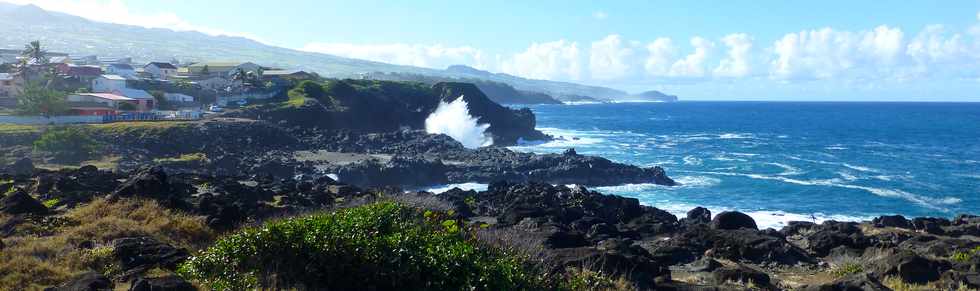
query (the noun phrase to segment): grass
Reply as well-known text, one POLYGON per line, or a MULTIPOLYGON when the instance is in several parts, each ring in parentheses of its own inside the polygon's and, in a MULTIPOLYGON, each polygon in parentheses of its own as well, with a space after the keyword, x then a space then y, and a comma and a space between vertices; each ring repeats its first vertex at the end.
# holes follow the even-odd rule
MULTIPOLYGON (((63 282, 78 273, 89 270, 112 274, 116 271, 109 257, 111 241, 118 238, 136 236, 149 236, 174 245, 191 249, 198 249, 208 244, 216 236, 206 226, 202 218, 191 216, 166 209, 153 201, 124 199, 114 202, 100 199, 74 209, 56 219, 32 220, 19 225, 16 234, 3 240, 7 247, 0 253, 0 290, 39 290, 63 282), (92 242, 96 248, 86 249, 75 247, 83 242, 92 242)), ((7 222, 10 217, 0 217, 0 224, 7 222)))
POLYGON ((954 251, 950 257, 951 260, 955 262, 959 262, 963 263, 971 261, 975 257, 980 256, 980 245, 972 249, 963 251, 954 251))
MULTIPOLYGON (((926 284, 916 284, 904 282, 900 277, 894 276, 889 276, 882 279, 882 284, 894 291, 922 291, 945 290, 953 290, 944 286, 941 281, 937 281, 926 284)), ((969 291, 973 290, 961 283, 954 291, 969 291)))
POLYGON ((41 131, 41 126, 29 125, 5 124, 0 124, 0 134, 28 133, 36 133, 41 131))
POLYGON ((155 135, 172 129, 186 127, 194 124, 194 122, 186 121, 141 121, 139 122, 120 122, 101 124, 95 124, 89 125, 90 129, 99 133, 117 136, 133 133, 137 133, 141 135, 155 135))
POLYGON ((210 248, 187 261, 179 270, 186 277, 196 279, 213 290, 279 289, 293 289, 364 290, 387 289, 422 290, 544 290, 563 289, 520 257, 497 249, 482 247, 470 236, 469 227, 455 220, 445 219, 451 215, 423 211, 394 202, 380 202, 328 213, 322 213, 270 222, 258 227, 245 229, 218 241, 210 248))
POLYGON ((835 278, 840 278, 859 273, 864 272, 864 263, 860 258, 847 255, 841 255, 837 256, 833 256, 828 260, 831 266, 829 273, 835 278))
POLYGON ((162 158, 154 159, 155 162, 160 163, 183 163, 200 162, 204 162, 208 161, 208 156, 204 153, 191 153, 187 154, 183 154, 177 157, 167 158, 162 158))

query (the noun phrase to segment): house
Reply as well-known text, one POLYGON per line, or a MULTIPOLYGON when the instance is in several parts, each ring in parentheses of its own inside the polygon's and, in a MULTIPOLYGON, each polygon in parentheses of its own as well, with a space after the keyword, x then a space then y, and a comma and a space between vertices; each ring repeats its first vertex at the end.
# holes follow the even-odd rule
POLYGON ((93 55, 90 55, 86 56, 72 56, 71 59, 72 63, 78 65, 98 65, 102 64, 99 61, 97 56, 93 55))
POLYGON ((95 66, 82 66, 70 64, 59 63, 55 67, 59 74, 60 74, 80 80, 87 83, 96 78, 102 75, 102 68, 95 66))
POLYGON ((201 75, 230 77, 236 71, 240 68, 241 69, 247 72, 252 72, 261 73, 264 68, 256 64, 249 62, 204 62, 190 65, 185 68, 183 68, 182 73, 186 75, 195 76, 203 76, 201 75))
POLYGON ((150 75, 154 78, 163 80, 167 80, 177 75, 177 67, 172 64, 163 62, 152 62, 143 67, 145 73, 150 75))
POLYGON ((80 111, 91 113, 87 115, 99 115, 95 112, 103 112, 106 108, 111 109, 112 113, 119 109, 121 105, 126 103, 131 104, 137 109, 146 108, 146 104, 145 100, 139 100, 112 93, 79 93, 75 94, 71 94, 66 98, 70 105, 74 109, 76 104, 80 111))
POLYGON ((136 70, 132 66, 128 64, 117 63, 113 63, 106 66, 105 71, 108 74, 116 75, 121 76, 127 78, 135 78, 136 74, 136 70))
POLYGON ((127 79, 121 76, 115 75, 102 75, 92 80, 92 91, 100 93, 111 92, 118 89, 122 89, 127 87, 126 83, 127 79))
POLYGON ((174 102, 183 102, 181 103, 193 102, 195 101, 194 97, 188 95, 177 93, 166 93, 165 92, 164 97, 167 101, 174 102))
POLYGON ((212 90, 217 91, 226 91, 230 87, 237 85, 228 78, 224 77, 216 77, 210 77, 197 80, 193 81, 203 88, 212 90))
POLYGON ((48 62, 51 64, 72 64, 73 62, 71 58, 67 56, 54 56, 49 58, 48 62))
POLYGON ((15 79, 15 75, 8 73, 0 73, 0 98, 8 97, 12 98, 20 91, 20 87, 19 83, 15 79))
POLYGON ((71 115, 96 116, 113 115, 117 112, 116 108, 110 106, 104 103, 96 102, 73 102, 69 101, 68 105, 70 108, 71 115))
POLYGON ((263 80, 269 81, 277 79, 285 79, 304 80, 308 80, 316 78, 316 74, 306 72, 301 70, 268 70, 263 72, 263 80))

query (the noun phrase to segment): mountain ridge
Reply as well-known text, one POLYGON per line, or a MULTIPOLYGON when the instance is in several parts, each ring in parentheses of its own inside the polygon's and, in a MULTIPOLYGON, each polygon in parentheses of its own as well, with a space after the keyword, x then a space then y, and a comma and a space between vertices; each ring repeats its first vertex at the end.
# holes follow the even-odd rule
POLYGON ((341 57, 327 54, 302 51, 265 44, 245 37, 219 35, 215 36, 196 31, 179 31, 161 28, 148 28, 139 26, 101 22, 63 13, 45 10, 33 5, 19 5, 0 2, 0 48, 20 49, 27 42, 38 40, 51 51, 61 51, 79 55, 128 56, 141 62, 158 61, 168 61, 175 58, 184 62, 214 61, 218 60, 251 61, 270 66, 277 66, 314 71, 325 77, 340 78, 360 78, 362 74, 377 72, 409 73, 451 78, 474 78, 505 83, 519 90, 538 92, 554 96, 560 100, 561 96, 580 95, 603 99, 612 99, 629 95, 623 91, 611 88, 556 81, 528 79, 507 74, 487 72, 470 67, 452 66, 444 70, 401 65, 341 57))

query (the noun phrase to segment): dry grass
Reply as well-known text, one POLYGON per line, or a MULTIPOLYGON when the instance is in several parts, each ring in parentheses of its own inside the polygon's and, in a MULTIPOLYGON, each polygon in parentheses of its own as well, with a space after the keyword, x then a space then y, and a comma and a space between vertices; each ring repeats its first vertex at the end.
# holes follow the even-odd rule
MULTIPOLYGON (((895 291, 922 291, 945 290, 953 290, 945 287, 944 286, 941 281, 932 282, 925 284, 916 284, 904 282, 901 278, 894 276, 890 276, 883 279, 882 282, 885 286, 895 291)), ((961 283, 955 291, 971 291, 977 289, 971 289, 961 283)))
POLYGON ((0 134, 17 133, 33 133, 41 131, 41 126, 29 125, 7 124, 0 124, 0 134))
MULTIPOLYGON (((0 290, 40 290, 47 286, 55 285, 66 280, 75 274, 88 270, 112 274, 117 271, 112 264, 110 241, 119 238, 133 236, 149 236, 174 245, 194 249, 202 248, 216 236, 205 224, 202 218, 175 212, 162 207, 154 201, 144 200, 122 200, 115 202, 98 199, 89 204, 74 209, 65 214, 63 218, 72 222, 50 227, 48 231, 52 235, 19 234, 3 240, 7 247, 0 253, 0 290), (76 247, 80 242, 91 241, 95 247, 91 249, 83 249, 76 247)), ((0 217, 0 223, 10 218, 0 217)), ((37 228, 43 226, 27 226, 37 228)))

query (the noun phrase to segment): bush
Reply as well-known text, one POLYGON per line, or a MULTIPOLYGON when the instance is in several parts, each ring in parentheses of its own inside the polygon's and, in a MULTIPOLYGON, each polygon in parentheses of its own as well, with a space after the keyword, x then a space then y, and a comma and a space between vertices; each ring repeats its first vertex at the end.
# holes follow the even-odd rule
POLYGON ((35 151, 49 152, 54 154, 55 159, 65 161, 80 161, 92 158, 99 152, 100 148, 99 144, 85 131, 77 127, 65 127, 49 130, 42 134, 33 144, 35 151))
POLYGON ((480 247, 452 220, 439 221, 434 214, 423 215, 419 210, 391 202, 382 202, 329 213, 289 219, 267 223, 261 227, 246 229, 218 241, 214 246, 184 263, 178 271, 184 276, 198 280, 215 290, 242 290, 260 288, 289 288, 322 290, 535 290, 550 289, 542 276, 520 258, 495 249, 480 247))

